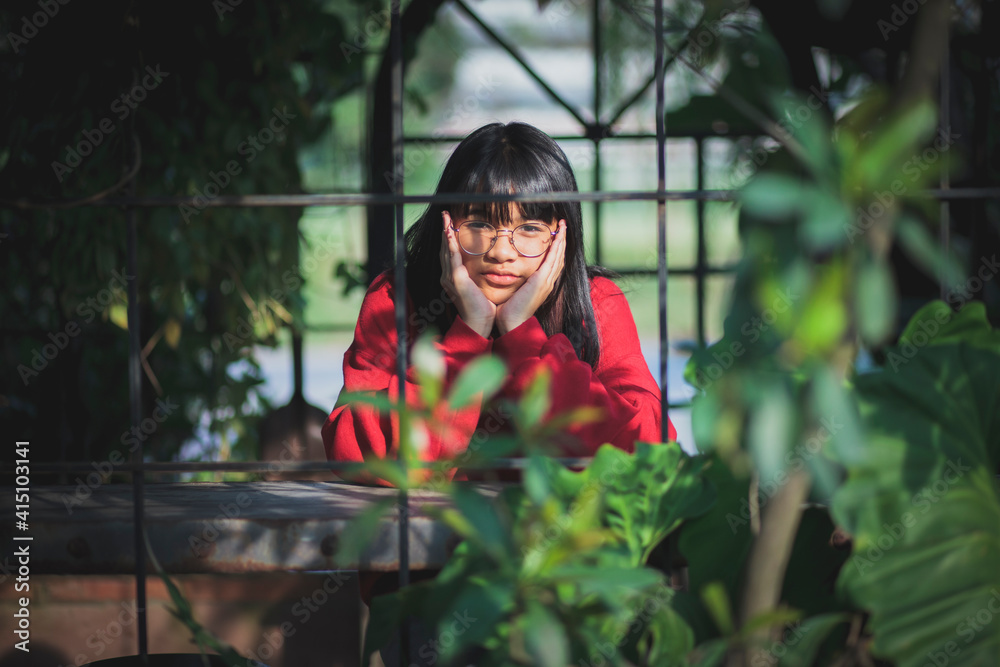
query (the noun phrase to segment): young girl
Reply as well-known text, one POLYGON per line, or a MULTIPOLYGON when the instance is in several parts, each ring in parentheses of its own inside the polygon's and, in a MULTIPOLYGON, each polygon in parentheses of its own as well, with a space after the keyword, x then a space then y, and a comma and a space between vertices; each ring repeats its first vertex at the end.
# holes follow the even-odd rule
MULTIPOLYGON (((518 398, 543 366, 551 371, 551 415, 582 406, 599 407, 601 420, 567 429, 563 452, 569 456, 591 456, 603 442, 630 451, 636 441, 658 442, 661 438, 660 392, 642 355, 634 321, 624 295, 600 267, 586 266, 580 203, 467 203, 432 204, 406 235, 406 286, 408 301, 408 344, 426 329, 436 333, 446 362, 445 388, 471 359, 490 352, 505 361, 509 375, 498 398, 518 398)), ((531 125, 494 123, 478 129, 461 142, 448 161, 437 189, 437 193, 537 193, 578 190, 567 156, 550 137, 531 125)), ((344 392, 377 391, 398 398, 393 272, 388 271, 375 278, 364 299, 353 342, 344 357, 344 392)), ((348 461, 394 456, 398 438, 396 420, 367 406, 345 403, 334 408, 322 431, 328 459, 348 461)), ((431 433, 421 456, 427 460, 449 459, 481 444, 490 434, 510 427, 505 413, 476 405, 450 413, 445 433, 431 433)), ((418 401, 412 371, 407 378, 406 401, 418 401)), ((668 437, 677 437, 671 423, 668 437)))

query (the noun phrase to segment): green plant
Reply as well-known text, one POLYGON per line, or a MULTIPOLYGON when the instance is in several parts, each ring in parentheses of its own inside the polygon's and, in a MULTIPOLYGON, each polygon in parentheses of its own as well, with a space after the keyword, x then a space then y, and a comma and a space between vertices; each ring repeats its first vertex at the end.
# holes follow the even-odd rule
MULTIPOLYGON (((365 656, 384 644, 404 618, 420 618, 431 632, 441 632, 459 616, 475 618, 454 643, 442 644, 439 657, 446 665, 462 656, 475 655, 477 664, 528 664, 557 665, 602 655, 614 664, 660 664, 686 654, 694 640, 688 627, 668 604, 673 593, 661 572, 645 565, 653 549, 686 518, 708 510, 714 491, 700 476, 705 460, 688 458, 675 443, 660 445, 637 444, 634 455, 604 445, 584 471, 571 471, 542 454, 551 435, 567 422, 596 418, 584 409, 544 419, 549 407, 548 376, 541 372, 516 405, 508 406, 516 434, 495 436, 468 456, 432 466, 437 474, 424 475, 416 456, 420 430, 435 427, 444 410, 459 409, 473 401, 486 402, 500 387, 507 371, 500 360, 487 356, 471 361, 445 393, 443 359, 426 337, 416 343, 412 357, 419 381, 419 402, 410 406, 390 403, 384 396, 358 395, 347 398, 395 411, 402 433, 398 460, 366 463, 358 469, 405 489, 429 486, 449 495, 451 508, 431 511, 463 541, 436 579, 375 600, 365 644, 365 656), (464 482, 448 482, 450 469, 488 466, 493 459, 516 451, 528 455, 522 485, 507 487, 491 501, 464 482)), ((338 556, 346 562, 355 559, 389 502, 371 508, 354 523, 338 556)))
POLYGON ((455 507, 441 512, 439 518, 463 540, 442 572, 433 580, 375 600, 365 648, 366 655, 390 638, 391 629, 405 617, 421 618, 433 638, 444 633, 457 615, 470 615, 477 620, 452 643, 441 643, 440 658, 446 665, 463 656, 481 665, 529 664, 555 666, 606 659, 607 664, 663 665, 681 663, 694 644, 691 630, 670 604, 673 593, 662 572, 645 565, 650 553, 683 519, 706 511, 713 501, 713 490, 701 476, 705 460, 688 458, 674 442, 655 446, 638 442, 634 455, 604 445, 584 471, 571 471, 551 459, 535 455, 528 459, 521 486, 509 487, 491 502, 460 482, 447 488, 455 507))
POLYGON ((905 667, 943 659, 952 664, 992 664, 1000 653, 1000 624, 993 621, 1000 612, 1000 490, 996 475, 1000 467, 1000 332, 988 325, 983 304, 970 304, 956 314, 944 302, 936 301, 919 310, 889 354, 885 370, 857 378, 856 388, 866 434, 866 448, 847 465, 848 478, 833 497, 834 516, 854 536, 853 552, 837 580, 844 593, 860 607, 871 611, 872 652, 905 667))
MULTIPOLYGON (((517 451, 528 454, 519 484, 505 486, 496 498, 487 498, 467 482, 447 482, 448 475, 427 476, 414 454, 419 431, 433 426, 443 411, 486 399, 500 387, 506 369, 494 358, 482 357, 469 364, 445 393, 441 358, 427 338, 418 341, 413 352, 421 401, 407 406, 367 394, 349 397, 396 413, 403 434, 400 459, 362 463, 356 470, 408 489, 431 487, 449 496, 450 508, 425 507, 462 540, 437 577, 374 600, 364 650, 366 657, 393 639, 400 626, 418 618, 429 639, 410 650, 445 664, 518 665, 612 664, 616 665, 717 664, 729 651, 754 642, 753 633, 802 619, 802 612, 791 609, 767 612, 740 627, 729 608, 730 593, 712 579, 737 552, 720 543, 722 516, 741 487, 718 456, 689 457, 674 443, 656 444, 638 443, 631 454, 605 444, 584 470, 571 470, 539 452, 555 428, 572 418, 589 417, 586 413, 541 420, 549 405, 544 374, 511 410, 519 433, 498 438, 466 461, 453 460, 432 466, 439 473, 465 465, 488 466, 491 458, 517 451), (652 565, 655 550, 682 525, 691 532, 681 535, 682 549, 694 539, 699 548, 688 555, 713 560, 719 567, 692 564, 693 581, 715 631, 699 630, 701 606, 670 586, 663 572, 652 565), (717 491, 729 497, 717 503, 717 491)), ((795 630, 803 637, 786 655, 808 665, 829 633, 848 617, 836 611, 814 615, 795 630)), ((354 563, 393 501, 370 507, 343 535, 338 559, 354 563)), ((748 542, 749 531, 736 541, 748 542)))
MULTIPOLYGON (((815 628, 830 631, 815 659, 818 664, 864 663, 876 655, 916 664, 923 641, 932 644, 953 616, 940 614, 941 627, 922 625, 917 605, 929 599, 902 592, 916 589, 915 573, 931 577, 930 570, 889 571, 906 557, 932 562, 934 549, 922 550, 919 558, 901 548, 885 559, 884 578, 851 576, 854 560, 833 553, 820 532, 835 530, 828 511, 803 510, 807 502, 834 506, 833 518, 867 548, 886 530, 874 517, 896 523, 903 510, 883 507, 899 488, 878 486, 896 478, 913 485, 918 469, 933 485, 940 470, 932 442, 917 427, 942 434, 959 425, 930 407, 946 405, 967 417, 979 400, 995 400, 995 396, 962 396, 963 408, 955 406, 958 386, 976 381, 953 360, 945 364, 954 384, 950 387, 929 368, 894 375, 899 349, 883 347, 894 338, 900 309, 893 254, 896 250, 948 289, 960 274, 959 263, 934 240, 937 207, 918 193, 957 161, 945 127, 936 135, 938 117, 926 93, 933 80, 937 36, 919 47, 896 88, 872 86, 831 120, 821 103, 782 84, 756 98, 768 101, 769 110, 755 115, 762 129, 780 144, 741 194, 741 235, 745 246, 722 339, 693 356, 687 377, 704 392, 694 401, 694 429, 699 448, 716 453, 729 472, 724 475, 715 470, 720 501, 713 513, 688 522, 680 547, 691 563, 691 596, 679 596, 700 639, 727 642, 729 664, 774 664, 786 655, 790 627, 755 628, 756 621, 790 606, 804 611, 815 628), (886 361, 883 372, 857 377, 856 360, 860 348, 886 361), (890 377, 911 391, 897 405, 874 398, 890 377), (732 548, 731 562, 703 558, 713 537, 732 548), (894 459, 878 444, 889 427, 895 439, 894 459), (802 577, 802 558, 814 559, 814 578, 802 577), (713 590, 727 604, 709 603, 704 592, 713 590), (720 622, 720 609, 735 609, 729 622, 720 622)), ((946 600, 964 589, 941 580, 934 599, 946 600)), ((946 4, 942 3, 917 16, 925 27, 946 4)), ((970 577, 989 582, 990 572, 981 561, 970 577)), ((996 482, 986 476, 979 487, 991 501, 996 482)), ((960 552, 941 546, 941 552, 961 559, 960 552)), ((921 350, 927 356, 921 367, 940 353, 921 350)), ((990 438, 988 430, 973 440, 990 438)))

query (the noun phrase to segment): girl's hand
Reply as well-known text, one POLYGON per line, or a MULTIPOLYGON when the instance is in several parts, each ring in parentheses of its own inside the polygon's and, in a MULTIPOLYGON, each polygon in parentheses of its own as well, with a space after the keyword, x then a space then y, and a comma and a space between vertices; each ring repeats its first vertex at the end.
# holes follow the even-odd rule
POLYGON ((497 306, 489 301, 480 289, 473 281, 464 265, 456 234, 453 230, 449 212, 443 211, 443 221, 442 244, 440 254, 442 271, 440 284, 453 302, 460 316, 465 323, 484 338, 488 338, 492 330, 497 312, 497 306))
POLYGON ((552 292, 564 266, 566 246, 566 220, 559 220, 557 233, 541 265, 513 295, 510 299, 496 309, 496 323, 498 331, 502 335, 515 328, 530 318, 552 292))

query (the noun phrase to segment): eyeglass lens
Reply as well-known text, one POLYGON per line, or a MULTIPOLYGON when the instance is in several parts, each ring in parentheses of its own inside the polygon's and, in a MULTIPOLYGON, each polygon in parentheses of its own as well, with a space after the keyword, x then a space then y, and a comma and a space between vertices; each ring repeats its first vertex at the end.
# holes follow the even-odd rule
MULTIPOLYGON (((516 250, 522 255, 529 257, 535 257, 543 254, 551 239, 551 232, 547 227, 539 224, 525 224, 514 229, 510 237, 516 250)), ((463 249, 470 254, 484 254, 490 250, 498 233, 496 229, 491 224, 480 221, 467 221, 459 227, 458 240, 463 249)))

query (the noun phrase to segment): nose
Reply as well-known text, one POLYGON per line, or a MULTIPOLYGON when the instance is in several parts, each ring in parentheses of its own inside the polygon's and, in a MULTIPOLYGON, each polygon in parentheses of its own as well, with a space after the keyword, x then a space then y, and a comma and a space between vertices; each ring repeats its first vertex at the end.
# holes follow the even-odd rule
POLYGON ((519 255, 513 244, 513 230, 501 229, 497 231, 497 237, 492 248, 488 251, 487 255, 499 261, 506 261, 510 259, 516 259, 519 255), (502 236, 506 234, 506 239, 502 236))

